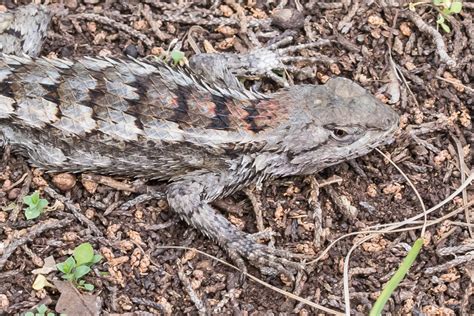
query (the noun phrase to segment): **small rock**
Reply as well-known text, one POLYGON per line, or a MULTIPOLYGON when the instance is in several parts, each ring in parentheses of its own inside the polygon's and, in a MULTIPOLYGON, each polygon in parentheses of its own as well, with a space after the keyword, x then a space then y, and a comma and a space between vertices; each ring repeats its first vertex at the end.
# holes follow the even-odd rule
POLYGON ((89 4, 96 4, 100 2, 100 0, 84 0, 84 3, 89 4))
POLYGON ((373 183, 372 183, 368 185, 367 190, 367 195, 369 195, 371 197, 376 197, 377 195, 377 188, 375 184, 373 183))
POLYGON ((412 31, 408 23, 406 22, 402 22, 400 26, 400 30, 403 35, 409 37, 412 33, 412 31))
POLYGON ((77 233, 72 231, 70 231, 63 234, 63 240, 68 242, 72 242, 78 240, 79 237, 77 233))
POLYGON ((2 190, 6 190, 4 189, 8 188, 12 186, 12 181, 8 179, 6 179, 3 184, 2 186, 2 190))
POLYGON ((304 18, 305 18, 303 13, 295 9, 290 9, 278 9, 274 10, 271 16, 272 24, 281 28, 286 29, 301 29, 304 25, 304 18))
POLYGON ((76 182, 76 177, 73 175, 69 173, 61 173, 56 175, 55 175, 52 180, 53 184, 59 189, 62 191, 68 191, 72 189, 75 186, 76 182))
POLYGON ((48 186, 48 184, 45 179, 41 176, 34 176, 32 180, 33 184, 37 186, 38 187, 43 187, 48 186))
POLYGON ((215 30, 218 32, 226 36, 233 36, 237 34, 238 32, 238 30, 229 26, 220 26, 215 30))
POLYGON ((130 44, 123 50, 124 54, 134 58, 138 57, 138 50, 136 46, 132 44, 130 44))
POLYGON ((81 182, 85 189, 88 193, 93 194, 95 193, 98 187, 98 184, 96 182, 88 180, 82 179, 81 182))
POLYGON ((381 17, 375 15, 369 16, 367 22, 372 25, 377 27, 385 24, 385 22, 381 17))
POLYGON ((127 240, 123 240, 119 242, 118 247, 121 251, 125 253, 133 249, 134 248, 134 244, 131 241, 127 240))
POLYGON ((133 24, 134 29, 139 30, 137 31, 142 31, 148 28, 148 22, 147 24, 146 20, 141 19, 136 21, 133 24))
POLYGON ((337 64, 334 63, 330 65, 330 69, 332 73, 336 75, 340 75, 341 73, 341 72, 337 64))
POLYGON ((137 209, 134 214, 135 219, 139 221, 143 219, 144 215, 142 210, 138 209, 137 209))
POLYGON ((163 54, 165 50, 161 47, 153 47, 151 50, 151 54, 154 55, 159 56, 163 54))
POLYGON ((97 24, 93 21, 89 22, 87 22, 86 25, 89 32, 94 33, 97 31, 97 24))
POLYGON ((21 191, 21 189, 19 188, 14 188, 8 192, 8 199, 11 200, 16 200, 19 195, 21 191))
POLYGON ((9 302, 8 297, 4 294, 0 294, 0 310, 5 311, 9 306, 9 302))
POLYGON ((412 62, 409 61, 405 63, 405 67, 408 71, 412 71, 412 70, 416 69, 416 65, 412 62))
POLYGON ((222 13, 225 17, 229 17, 234 13, 232 9, 228 6, 226 5, 221 5, 219 8, 222 13))
POLYGON ((78 5, 78 4, 77 0, 65 0, 65 2, 64 3, 67 8, 72 9, 76 9, 78 5))
POLYGON ((91 208, 87 208, 89 209, 86 209, 85 214, 85 216, 89 219, 93 219, 95 215, 95 210, 91 208))
POLYGON ((101 49, 98 54, 99 56, 104 57, 108 57, 112 56, 112 52, 108 49, 104 48, 105 49, 101 49))
POLYGON ((96 45, 100 45, 105 43, 107 35, 106 32, 102 31, 100 31, 94 35, 93 44, 96 45))
POLYGON ((400 55, 403 55, 404 51, 402 50, 404 49, 402 41, 397 37, 394 38, 393 51, 394 51, 400 55))

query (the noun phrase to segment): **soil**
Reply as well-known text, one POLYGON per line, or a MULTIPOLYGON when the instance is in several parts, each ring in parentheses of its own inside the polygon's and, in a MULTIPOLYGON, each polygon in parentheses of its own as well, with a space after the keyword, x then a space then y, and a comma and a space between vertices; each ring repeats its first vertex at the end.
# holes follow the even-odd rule
MULTIPOLYGON (((417 5, 412 13, 405 4, 390 6, 370 1, 317 2, 313 1, 281 1, 286 11, 279 10, 278 1, 181 1, 177 4, 157 1, 63 0, 63 7, 51 0, 55 14, 42 55, 70 58, 84 55, 121 56, 125 53, 132 56, 165 55, 170 49, 181 50, 189 57, 194 54, 191 37, 200 50, 244 54, 288 34, 295 38, 289 46, 328 38, 336 41, 335 45, 298 50, 291 55, 306 57, 291 64, 286 75, 295 84, 322 84, 330 77, 341 76, 355 80, 401 114, 401 129, 395 142, 380 149, 393 159, 413 183, 428 209, 445 199, 462 184, 462 172, 469 173, 472 165, 474 134, 472 129, 473 89, 470 80, 474 76, 472 8, 467 2, 461 13, 448 17, 449 33, 436 29, 438 12, 430 3, 417 5), (440 34, 448 55, 456 64, 441 58, 433 36, 411 18, 410 13, 440 34), (113 23, 94 21, 83 13, 92 13, 109 18, 113 23), (322 55, 331 58, 333 63, 315 63, 309 58, 322 55), (466 168, 461 170, 460 153, 466 168), (135 32, 123 31, 123 24, 135 32)), ((17 244, 0 272, 0 310, 7 314, 20 314, 42 304, 54 311, 60 296, 58 290, 50 287, 33 291, 32 284, 38 276, 31 271, 43 267, 46 257, 53 256, 56 262, 63 262, 77 245, 88 241, 104 257, 84 279, 96 288, 91 292, 98 297, 98 311, 103 314, 246 314, 255 315, 288 313, 301 315, 316 314, 317 310, 247 279, 243 281, 239 272, 209 257, 190 250, 165 249, 160 246, 183 246, 193 248, 229 262, 227 255, 215 243, 181 221, 169 210, 165 201, 157 199, 137 204, 126 211, 120 211, 120 206, 138 195, 103 184, 97 177, 87 180, 80 175, 53 175, 33 168, 20 156, 4 151, 0 180, 0 256, 9 246, 17 244), (37 190, 55 207, 34 220, 25 220, 22 198, 37 190), (57 195, 48 194, 47 188, 55 190, 57 195), (79 215, 71 215, 74 207, 79 215)), ((263 228, 273 230, 275 247, 316 257, 338 237, 373 225, 398 222, 422 212, 419 200, 402 175, 378 153, 374 152, 354 161, 329 168, 312 177, 295 177, 268 182, 248 195, 261 203, 263 228), (323 185, 335 176, 337 181, 323 185)), ((465 315, 474 313, 473 218, 465 218, 469 212, 462 211, 426 229, 424 247, 406 277, 384 307, 386 314, 465 315)), ((350 284, 351 314, 367 314, 383 288, 420 234, 420 228, 378 235, 354 249, 350 259, 350 284)), ((339 241, 304 275, 293 281, 286 276, 268 277, 249 265, 250 273, 275 286, 332 309, 344 311, 343 272, 344 259, 351 248, 362 237, 353 235, 339 241)), ((254 207, 246 194, 240 193, 218 203, 231 221, 247 232, 258 232, 254 207)), ((473 187, 468 185, 464 201, 460 195, 430 215, 428 219, 438 219, 473 199, 473 187)), ((280 87, 269 77, 246 79, 245 85, 264 91, 275 90, 280 87)), ((7 1, 1 9, 13 9, 27 1, 7 1)), ((60 272, 45 273, 48 280, 60 279, 60 272)), ((124 184, 133 183, 133 179, 114 178, 124 184)))

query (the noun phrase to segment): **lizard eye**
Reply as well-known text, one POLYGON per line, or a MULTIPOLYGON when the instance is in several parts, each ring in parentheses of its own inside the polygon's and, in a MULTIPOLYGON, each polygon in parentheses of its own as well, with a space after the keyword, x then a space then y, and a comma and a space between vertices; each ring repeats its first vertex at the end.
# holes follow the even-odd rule
POLYGON ((358 137, 360 135, 363 133, 363 129, 357 126, 344 126, 326 125, 325 128, 327 128, 330 132, 330 137, 339 142, 348 143, 355 141, 358 137))
POLYGON ((337 140, 341 141, 345 140, 345 139, 349 134, 348 132, 344 130, 339 128, 336 128, 332 130, 332 136, 337 140))
POLYGON ((334 129, 333 132, 334 136, 339 137, 337 138, 342 138, 346 136, 348 133, 345 131, 341 129, 334 129))

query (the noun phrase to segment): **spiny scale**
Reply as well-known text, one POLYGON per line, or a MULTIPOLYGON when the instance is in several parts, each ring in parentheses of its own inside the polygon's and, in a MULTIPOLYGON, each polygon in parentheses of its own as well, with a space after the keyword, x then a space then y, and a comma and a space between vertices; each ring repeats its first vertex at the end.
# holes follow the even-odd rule
POLYGON ((201 129, 217 129, 231 132, 247 130, 251 132, 260 131, 275 124, 276 114, 284 114, 285 109, 277 104, 268 102, 262 94, 226 90, 210 87, 183 72, 174 70, 159 62, 151 63, 135 60, 116 60, 109 58, 81 58, 74 62, 68 60, 41 58, 36 60, 26 57, 4 55, 0 61, 1 81, 4 91, 4 100, 1 104, 2 117, 17 117, 31 127, 43 128, 52 125, 63 132, 79 136, 98 130, 109 136, 131 141, 137 141, 141 135, 148 140, 183 140, 175 138, 186 130, 201 129), (156 135, 158 125, 160 133, 168 130, 168 135, 156 135))
MULTIPOLYGON (((45 58, 33 59, 27 56, 2 55, 0 59, 0 84, 2 88, 0 99, 0 119, 6 120, 11 127, 11 131, 6 131, 7 139, 41 139, 41 145, 27 141, 18 142, 21 149, 30 153, 34 164, 52 170, 97 170, 108 173, 162 178, 182 173, 173 170, 169 173, 148 169, 145 176, 143 166, 166 165, 160 152, 167 151, 191 152, 196 151, 196 157, 222 155, 224 148, 229 154, 235 147, 240 151, 258 147, 256 134, 277 124, 279 120, 286 119, 287 110, 282 104, 257 93, 212 87, 182 71, 171 68, 160 62, 83 57, 75 61, 45 58), (36 148, 44 145, 46 151, 60 151, 50 163, 36 148), (122 160, 131 155, 137 155, 128 168, 122 160), (113 161, 117 155, 117 149, 127 154, 114 165, 113 161), (100 168, 111 164, 114 169, 100 168), (86 161, 80 162, 82 156, 86 161), (189 149, 183 148, 186 143, 189 149)), ((196 167, 191 160, 183 165, 182 172, 187 171, 186 164, 196 167)))

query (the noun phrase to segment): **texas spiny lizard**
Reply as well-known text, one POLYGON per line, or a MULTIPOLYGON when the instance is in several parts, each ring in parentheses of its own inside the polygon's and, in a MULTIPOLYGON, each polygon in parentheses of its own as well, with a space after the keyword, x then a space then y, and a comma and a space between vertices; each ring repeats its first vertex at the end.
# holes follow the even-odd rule
MULTIPOLYGON (((244 258, 258 266, 280 271, 299 265, 292 262, 288 253, 258 243, 249 235, 239 230, 210 205, 214 200, 231 194, 250 184, 272 177, 312 174, 342 161, 363 155, 392 137, 398 125, 398 115, 354 82, 341 78, 330 79, 325 85, 295 85, 267 95, 246 90, 238 85, 218 86, 187 72, 150 59, 83 57, 72 60, 4 54, 0 58, 0 130, 2 139, 28 158, 32 164, 50 171, 89 172, 162 180, 167 182, 166 196, 170 207, 187 222, 219 243, 242 268, 244 258)), ((18 44, 25 53, 36 54, 36 49, 26 50, 28 30, 15 31, 15 26, 4 19, 0 26, 4 34, 18 38, 18 44)), ((29 24, 46 20, 37 16, 45 12, 32 10, 29 24)))

